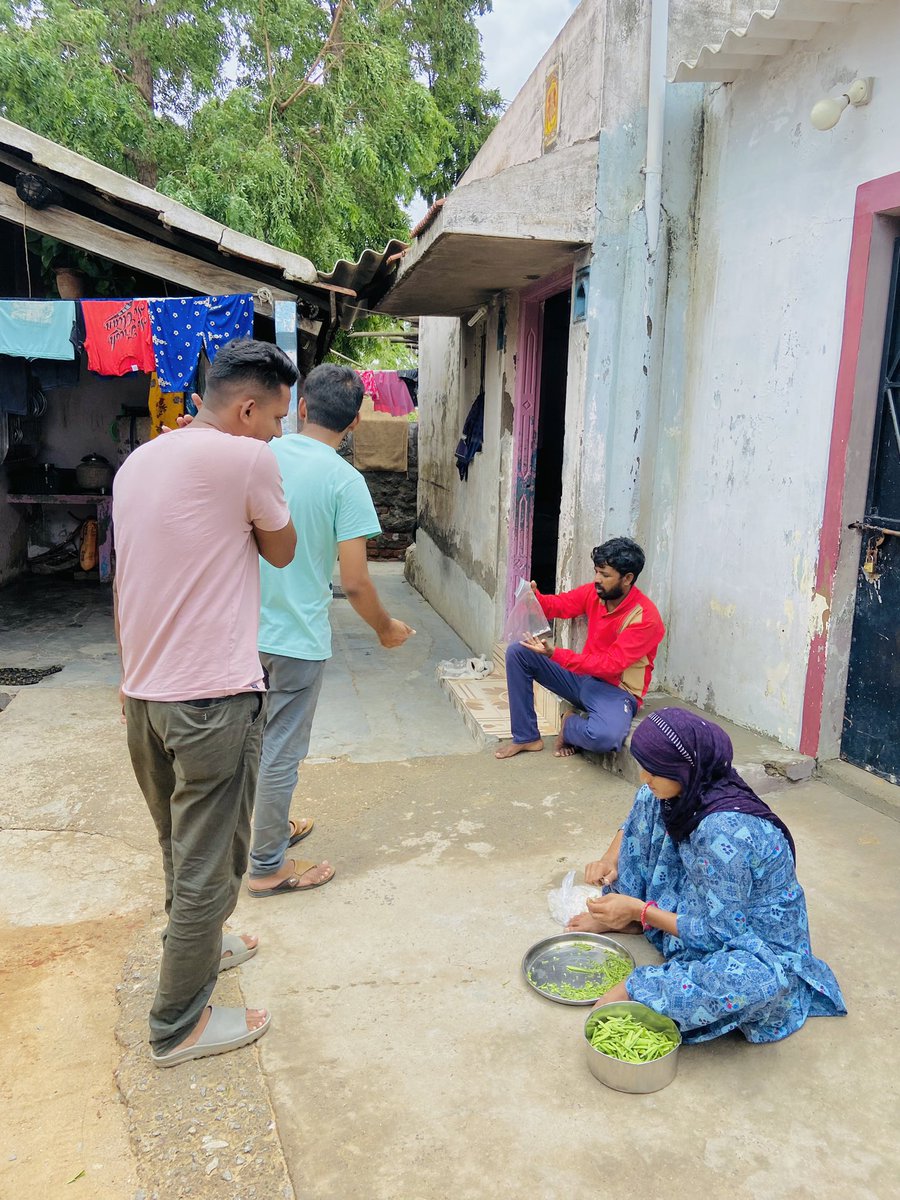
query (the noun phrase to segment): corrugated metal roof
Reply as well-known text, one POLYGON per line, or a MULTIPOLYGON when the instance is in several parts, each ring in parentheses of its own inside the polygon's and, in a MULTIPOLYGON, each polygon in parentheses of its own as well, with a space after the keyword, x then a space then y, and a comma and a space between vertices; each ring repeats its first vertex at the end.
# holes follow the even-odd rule
POLYGON ((321 322, 318 332, 301 324, 302 335, 313 345, 316 359, 322 358, 339 324, 348 329, 357 315, 367 311, 387 292, 407 243, 394 239, 381 251, 366 249, 355 263, 342 260, 329 273, 319 272, 310 260, 234 230, 152 189, 0 117, 0 219, 28 227, 107 258, 131 262, 133 253, 137 270, 198 291, 255 291, 258 311, 271 314, 273 300, 300 300, 300 315, 321 322), (58 189, 55 202, 40 211, 28 210, 13 190, 18 171, 37 174, 58 189))
POLYGON ((880 0, 781 0, 775 5, 769 5, 753 13, 745 27, 729 30, 719 44, 704 46, 693 60, 680 62, 672 78, 672 82, 733 82, 745 73, 756 69, 772 58, 784 55, 797 43, 811 40, 825 24, 842 20, 855 8, 880 0))
POLYGON ((340 322, 343 328, 349 328, 357 317, 363 316, 380 301, 393 284, 399 263, 408 248, 408 243, 392 238, 381 252, 370 249, 365 250, 356 262, 339 260, 330 273, 319 272, 319 279, 325 284, 340 288, 343 293, 340 315, 340 322))

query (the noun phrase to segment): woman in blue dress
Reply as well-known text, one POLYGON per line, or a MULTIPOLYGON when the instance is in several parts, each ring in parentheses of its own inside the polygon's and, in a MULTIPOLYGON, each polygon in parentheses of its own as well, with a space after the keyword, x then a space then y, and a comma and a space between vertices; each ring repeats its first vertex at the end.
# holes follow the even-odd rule
POLYGON ((732 743, 721 727, 679 708, 657 710, 640 723, 632 738, 631 752, 641 766, 643 783, 628 817, 603 858, 585 868, 586 882, 604 885, 605 894, 588 904, 588 912, 572 919, 568 928, 586 932, 642 931, 665 959, 662 965, 637 967, 626 982, 608 992, 600 1003, 632 999, 676 1020, 685 1042, 702 1042, 738 1029, 751 1042, 776 1042, 800 1028, 808 1017, 842 1015, 847 1011, 832 969, 811 954, 805 896, 796 876, 794 843, 788 828, 732 769, 732 743))

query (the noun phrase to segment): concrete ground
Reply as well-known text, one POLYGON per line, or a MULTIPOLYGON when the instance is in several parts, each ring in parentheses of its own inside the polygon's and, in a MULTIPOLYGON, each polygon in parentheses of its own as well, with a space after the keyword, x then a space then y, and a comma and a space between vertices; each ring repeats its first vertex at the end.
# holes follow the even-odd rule
MULTIPOLYGON (((0 1047, 4 1149, 0 1156, 0 1195, 69 1193, 97 1200, 165 1200, 184 1195, 270 1200, 335 1196, 373 1200, 465 1200, 519 1194, 558 1200, 587 1192, 646 1200, 686 1191, 709 1200, 752 1197, 884 1200, 897 1195, 898 1072, 896 928, 900 824, 817 779, 768 797, 793 828, 809 903, 814 951, 832 964, 845 991, 850 1016, 817 1021, 775 1046, 750 1046, 737 1036, 681 1051, 678 1078, 663 1092, 638 1098, 606 1090, 586 1070, 581 1033, 585 1012, 543 1001, 523 983, 520 958, 532 943, 554 931, 545 896, 567 870, 602 852, 629 805, 632 787, 579 758, 559 762, 547 752, 500 763, 461 737, 461 722, 432 676, 436 659, 464 657, 464 647, 390 569, 377 580, 389 606, 420 630, 412 645, 384 656, 366 640, 346 602, 335 602, 336 657, 293 810, 318 820, 302 851, 337 863, 335 882, 312 893, 257 901, 242 895, 232 926, 262 938, 260 954, 223 978, 216 998, 266 1005, 274 1025, 257 1047, 161 1073, 150 1066, 144 1039, 160 923, 160 874, 153 831, 128 765, 114 691, 114 648, 102 594, 81 601, 0 594, 0 666, 67 662, 62 673, 20 691, 0 718, 0 835, 6 879, 0 897, 0 991, 9 1029, 0 1047)), ((642 938, 629 938, 638 962, 655 957, 642 938)))

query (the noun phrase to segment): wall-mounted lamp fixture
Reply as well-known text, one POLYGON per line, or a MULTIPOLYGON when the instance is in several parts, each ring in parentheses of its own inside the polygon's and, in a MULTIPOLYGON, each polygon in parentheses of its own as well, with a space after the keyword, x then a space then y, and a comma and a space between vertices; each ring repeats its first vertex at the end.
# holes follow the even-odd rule
POLYGON ((489 310, 487 305, 483 305, 477 309, 469 319, 467 323, 469 327, 474 327, 484 319, 487 315, 489 310))
POLYGON ((572 323, 584 322, 587 316, 590 270, 590 266, 583 266, 576 271, 573 291, 572 314, 572 323))
POLYGON ((836 126, 844 110, 849 106, 859 107, 868 104, 871 98, 872 80, 859 78, 852 82, 842 95, 821 100, 813 108, 810 115, 811 123, 817 130, 826 131, 836 126))

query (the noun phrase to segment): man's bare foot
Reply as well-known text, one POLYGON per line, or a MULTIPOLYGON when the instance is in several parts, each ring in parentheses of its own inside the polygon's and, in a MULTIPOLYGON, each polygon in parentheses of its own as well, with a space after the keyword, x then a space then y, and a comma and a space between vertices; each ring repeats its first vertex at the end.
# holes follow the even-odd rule
POLYGON ((515 756, 523 752, 538 752, 544 749, 544 744, 542 738, 535 741, 523 743, 510 742, 494 752, 497 759, 507 759, 515 756))
MULTIPOLYGON (((207 1006, 199 1021, 189 1035, 172 1050, 179 1050, 194 1046, 201 1036, 209 1020, 212 1011, 211 1006, 207 1006)), ((248 1032, 259 1028, 267 1021, 268 1014, 267 1010, 261 1010, 245 1009, 248 1032)))
POLYGON ((570 757, 577 753, 576 747, 567 744, 565 740, 565 725, 568 718, 571 714, 567 713, 562 718, 559 732, 557 736, 554 748, 554 756, 559 757, 570 757))
MULTIPOLYGON (((254 935, 245 935, 241 934, 240 937, 248 949, 253 949, 257 947, 259 943, 258 937, 254 935)), ((224 950, 221 957, 226 958, 231 957, 233 952, 230 950, 224 950)))
POLYGON ((259 877, 251 877, 248 881, 249 891, 269 891, 295 877, 299 880, 291 890, 302 890, 306 888, 320 886, 334 875, 335 868, 326 860, 308 867, 300 873, 297 872, 297 860, 286 859, 279 870, 267 876, 259 877))

